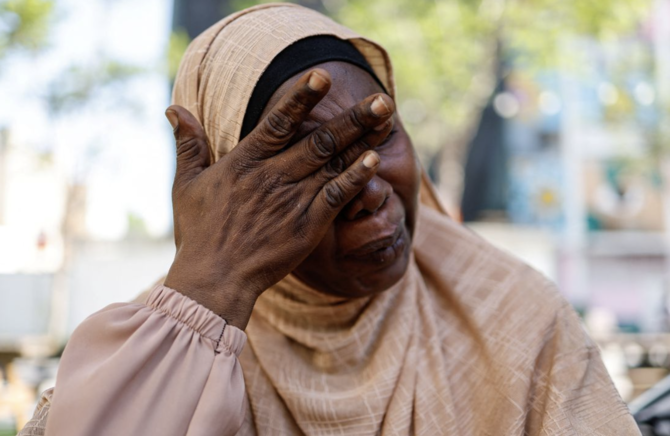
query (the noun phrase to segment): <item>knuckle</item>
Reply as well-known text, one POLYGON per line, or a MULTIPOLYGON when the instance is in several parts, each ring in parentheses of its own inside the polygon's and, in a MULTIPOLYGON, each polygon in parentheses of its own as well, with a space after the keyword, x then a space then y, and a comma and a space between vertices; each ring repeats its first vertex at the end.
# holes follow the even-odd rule
POLYGON ((342 155, 338 155, 329 161, 324 167, 325 174, 330 177, 335 177, 343 172, 346 168, 346 164, 344 159, 342 155))
POLYGON ((297 111, 301 112, 306 111, 310 108, 310 104, 313 97, 309 94, 303 90, 299 90, 295 92, 289 102, 289 105, 294 107, 297 111))
POLYGON ((356 142, 344 150, 339 156, 342 156, 343 164, 342 172, 358 158, 362 153, 370 148, 369 144, 362 140, 356 142))
POLYGON ((342 182, 346 189, 346 191, 355 191, 359 190, 363 188, 367 182, 367 179, 364 173, 355 170, 353 171, 349 171, 345 173, 342 182))
POLYGON ((229 172, 234 176, 238 177, 243 176, 250 173, 256 167, 257 163, 253 160, 244 156, 236 155, 234 159, 230 159, 229 164, 229 172))
POLYGON ((264 172, 262 177, 260 177, 259 181, 262 191, 268 193, 273 193, 277 191, 280 186, 282 186, 284 180, 284 176, 280 172, 272 171, 264 172))
POLYGON ((347 174, 347 181, 350 186, 354 189, 360 189, 364 187, 368 180, 368 179, 364 173, 357 171, 353 171, 348 173, 347 174))
POLYGON ((341 206, 344 202, 346 197, 345 193, 342 187, 338 182, 332 182, 324 186, 324 194, 326 203, 332 208, 336 208, 341 206))
POLYGON ((289 116, 281 110, 271 111, 266 118, 266 124, 267 132, 271 137, 283 140, 291 136, 294 124, 289 116))
POLYGON ((348 120, 351 125, 355 128, 360 129, 364 129, 368 126, 367 118, 360 106, 348 112, 348 120))
POLYGON ((326 159, 330 157, 335 153, 337 140, 329 129, 320 129, 310 136, 310 140, 312 152, 320 159, 326 159))
POLYGON ((199 138, 192 137, 187 139, 183 141, 178 145, 176 153, 177 157, 180 161, 191 161, 199 157, 200 153, 200 147, 199 138))

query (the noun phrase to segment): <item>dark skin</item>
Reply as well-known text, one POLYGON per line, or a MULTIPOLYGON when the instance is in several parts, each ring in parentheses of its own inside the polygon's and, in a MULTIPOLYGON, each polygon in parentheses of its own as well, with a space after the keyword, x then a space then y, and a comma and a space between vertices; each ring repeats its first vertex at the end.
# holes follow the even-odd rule
MULTIPOLYGON (((411 238, 415 226, 420 170, 411 141, 396 113, 393 118, 393 125, 388 137, 374 149, 382 160, 376 174, 336 218, 319 244, 292 273, 318 291, 333 295, 349 297, 362 297, 382 292, 397 282, 405 272, 409 261, 411 238)), ((313 110, 298 130, 295 138, 300 138, 365 98, 384 91, 366 71, 347 63, 339 62, 330 62, 319 65, 330 73, 332 80, 331 92, 313 110)), ((263 117, 298 80, 299 74, 284 83, 275 93, 267 104, 263 117)))
POLYGON ((175 130, 177 145, 177 168, 173 190, 174 223, 177 254, 164 283, 225 318, 229 324, 244 329, 257 299, 264 291, 292 272, 305 283, 327 294, 360 297, 384 291, 398 281, 407 268, 414 225, 420 174, 411 143, 394 111, 394 104, 367 72, 346 63, 330 62, 290 79, 275 92, 256 128, 227 155, 212 165, 205 135, 197 120, 184 108, 172 105, 166 113, 175 130))

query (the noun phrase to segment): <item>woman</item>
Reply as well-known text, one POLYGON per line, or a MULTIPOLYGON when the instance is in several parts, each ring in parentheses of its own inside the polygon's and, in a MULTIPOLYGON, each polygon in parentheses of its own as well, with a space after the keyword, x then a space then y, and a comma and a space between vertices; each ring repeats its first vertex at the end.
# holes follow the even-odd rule
POLYGON ((390 61, 384 49, 313 11, 295 5, 273 4, 248 9, 221 21, 193 41, 182 62, 168 116, 175 130, 178 163, 173 192, 177 254, 164 283, 153 288, 145 303, 115 304, 91 316, 74 333, 62 359, 54 394, 46 393, 33 420, 20 434, 75 435, 250 435, 413 434, 440 435, 631 435, 639 432, 605 371, 596 348, 584 332, 575 313, 544 277, 468 232, 445 215, 417 163, 412 146, 393 105, 394 87, 390 61))

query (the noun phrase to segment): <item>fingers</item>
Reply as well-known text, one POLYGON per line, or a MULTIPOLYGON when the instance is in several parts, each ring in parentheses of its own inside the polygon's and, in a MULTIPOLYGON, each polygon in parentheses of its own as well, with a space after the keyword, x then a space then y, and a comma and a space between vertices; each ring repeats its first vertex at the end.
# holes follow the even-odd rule
POLYGON ((338 176, 361 156, 366 150, 373 150, 380 145, 386 140, 394 126, 393 119, 389 118, 386 123, 379 126, 381 130, 373 129, 333 158, 318 171, 314 174, 320 185, 324 184, 338 176))
POLYGON ((177 105, 172 105, 166 111, 166 116, 173 128, 177 148, 176 153, 177 162, 174 187, 180 184, 191 180, 194 178, 210 165, 211 160, 210 155, 210 150, 204 130, 196 118, 186 109, 177 105))
POLYGON ((237 148, 241 147, 240 152, 245 152, 247 156, 258 159, 264 159, 272 156, 282 150, 289 142, 310 112, 327 93, 331 84, 331 79, 329 73, 322 69, 314 69, 301 77, 298 81, 271 110, 269 114, 262 120, 249 136, 249 140, 243 140, 237 148))
MULTIPOLYGON (((381 125, 391 117, 395 108, 393 101, 390 97, 384 94, 375 94, 330 120, 314 131, 305 138, 284 152, 281 161, 285 164, 284 172, 294 181, 300 180, 317 171, 342 151, 360 138, 364 134, 381 125)), ((354 156, 360 155, 360 151, 354 156)))
POLYGON ((325 184, 316 197, 310 207, 310 213, 314 213, 321 219, 325 218, 332 221, 347 203, 351 201, 366 185, 375 174, 378 168, 380 161, 379 155, 373 151, 369 151, 364 154, 352 165, 336 178, 325 184))

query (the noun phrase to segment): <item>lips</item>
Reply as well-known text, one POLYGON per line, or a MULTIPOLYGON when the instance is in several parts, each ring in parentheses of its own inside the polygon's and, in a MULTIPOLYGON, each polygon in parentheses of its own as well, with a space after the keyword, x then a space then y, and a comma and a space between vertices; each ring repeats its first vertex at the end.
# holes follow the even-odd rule
POLYGON ((409 242, 409 236, 405 223, 405 212, 404 207, 398 196, 393 193, 381 208, 373 214, 353 220, 342 219, 337 224, 337 235, 339 256, 361 266, 368 264, 376 270, 381 265, 389 266, 402 256, 405 251, 409 242))
POLYGON ((354 250, 346 254, 350 257, 363 258, 368 257, 372 254, 392 247, 398 242, 403 230, 401 225, 396 225, 393 233, 387 236, 383 236, 367 243, 354 250))

